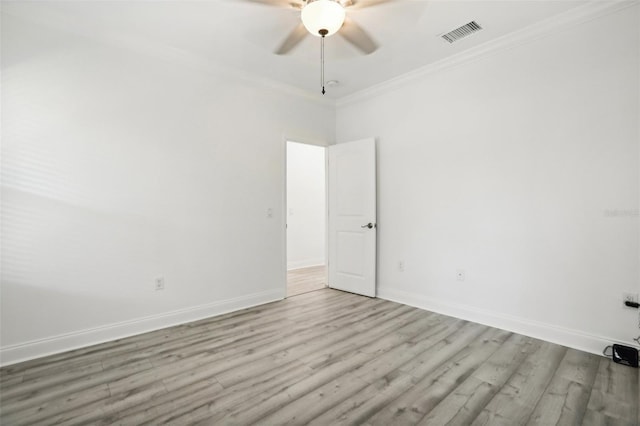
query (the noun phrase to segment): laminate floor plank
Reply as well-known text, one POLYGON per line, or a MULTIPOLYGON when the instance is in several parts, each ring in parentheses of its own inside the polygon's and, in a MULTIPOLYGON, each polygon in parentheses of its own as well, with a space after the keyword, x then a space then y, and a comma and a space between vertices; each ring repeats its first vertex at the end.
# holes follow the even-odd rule
POLYGON ((266 416, 260 419, 260 423, 276 425, 296 425, 307 424, 315 418, 342 402, 346 396, 357 395, 361 393, 363 389, 367 388, 370 384, 362 380, 352 374, 344 374, 333 379, 306 393, 303 397, 297 398, 293 395, 291 401, 286 405, 266 416))
MULTIPOLYGON (((314 322, 309 323, 305 322, 290 323, 284 323, 278 328, 279 332, 271 334, 256 341, 233 345, 228 345, 219 347, 215 345, 197 348, 185 347, 180 351, 176 351, 160 356, 154 356, 150 358, 155 367, 173 364, 177 361, 188 359, 194 364, 199 365, 227 358, 234 358, 236 363, 238 354, 245 352, 243 360, 247 362, 262 356, 278 352, 303 341, 317 337, 322 333, 329 333, 334 329, 326 325, 319 326, 314 322)), ((366 306, 356 306, 351 304, 348 310, 343 311, 341 317, 347 323, 348 316, 356 316, 362 309, 366 310, 366 306)))
POLYGON ((416 379, 413 387, 400 395, 391 403, 367 420, 367 424, 374 425, 403 424, 418 424, 439 402, 456 389, 459 384, 472 374, 479 365, 492 355, 509 336, 508 332, 472 323, 466 323, 464 327, 433 345, 419 357, 413 359, 408 363, 400 366, 399 370, 410 375, 416 379), (460 349, 460 342, 466 343, 460 349))
POLYGON ((402 359, 394 366, 396 369, 386 374, 371 374, 370 377, 383 377, 372 383, 369 387, 358 393, 355 405, 351 399, 333 408, 314 420, 314 424, 361 424, 366 422, 370 424, 414 424, 425 414, 417 407, 416 402, 420 400, 432 402, 442 398, 435 398, 432 391, 436 390, 438 384, 446 384, 445 388, 454 388, 460 378, 469 374, 478 363, 482 362, 484 355, 480 352, 487 352, 486 358, 493 353, 507 337, 509 333, 494 329, 486 328, 485 332, 475 341, 467 347, 465 352, 458 353, 440 368, 434 371, 427 377, 420 379, 405 372, 404 368, 408 363, 402 364, 402 359), (395 414, 412 412, 413 420, 395 414), (391 417, 382 416, 376 417, 376 413, 390 413, 391 417), (406 396, 414 403, 407 404, 406 396), (398 404, 398 400, 402 400, 406 403, 398 404), (398 409, 399 404, 402 408, 398 409))
POLYGON ((471 424, 489 402, 495 396, 524 360, 532 348, 532 339, 521 335, 512 334, 506 341, 463 382, 452 392, 448 395, 432 410, 424 418, 421 423, 436 425, 452 425, 465 426, 471 424))
POLYGON ((55 419, 62 414, 74 410, 78 410, 82 413, 82 407, 96 401, 105 401, 111 396, 107 384, 100 384, 89 388, 85 388, 79 391, 71 391, 62 396, 54 396, 43 401, 42 400, 30 402, 14 410, 2 412, 2 424, 43 424, 48 423, 51 418, 51 424, 54 424, 55 419))
POLYGON ((505 331, 489 328, 471 343, 451 357, 450 360, 444 361, 437 367, 424 376, 407 394, 417 396, 412 402, 409 412, 420 414, 415 417, 417 425, 427 425, 434 423, 424 418, 447 397, 458 388, 460 384, 465 382, 476 369, 487 359, 496 352, 511 334, 505 331))
POLYGON ((256 307, 0 368, 0 425, 160 425, 283 425, 472 425, 639 425, 639 370, 616 364, 604 358, 509 332, 391 302, 325 288, 256 307))
POLYGON ((98 360, 116 365, 116 361, 120 355, 129 356, 136 353, 139 359, 141 351, 148 349, 160 348, 164 350, 175 340, 180 345, 186 337, 206 333, 215 333, 225 329, 231 333, 241 325, 255 326, 257 320, 273 315, 281 314, 280 321, 282 317, 309 314, 316 311, 321 315, 336 302, 345 303, 353 303, 358 300, 358 296, 341 292, 321 292, 318 296, 320 300, 306 298, 302 295, 287 300, 282 305, 271 303, 194 322, 148 333, 67 352, 6 367, 1 370, 14 374, 28 370, 30 375, 48 375, 60 369, 65 370, 72 365, 80 367, 86 364, 94 363, 98 360), (320 303, 325 300, 329 303, 320 303))
POLYGON ((239 323, 255 326, 258 319, 279 312, 285 316, 292 316, 302 313, 307 315, 315 309, 322 315, 333 303, 321 303, 327 301, 349 303, 344 300, 354 301, 359 300, 357 296, 341 292, 321 292, 316 296, 319 300, 310 299, 302 295, 288 299, 281 305, 272 303, 253 308, 166 329, 92 346, 85 348, 9 366, 2 369, 2 377, 22 375, 22 372, 28 370, 31 376, 50 375, 59 370, 68 370, 72 368, 80 368, 85 365, 94 363, 99 360, 113 366, 117 365, 118 356, 133 357, 134 361, 145 358, 150 354, 146 353, 141 354, 142 350, 152 348, 161 348, 165 350, 172 340, 178 341, 178 345, 184 345, 183 339, 190 335, 217 332, 220 328, 237 329, 239 323))
MULTIPOLYGON (((347 384, 347 389, 351 389, 355 386, 365 387, 369 384, 360 376, 366 376, 368 372, 376 372, 390 368, 390 361, 402 363, 431 344, 426 338, 436 340, 452 333, 455 325, 463 322, 459 321, 452 321, 448 328, 442 327, 434 330, 428 329, 422 332, 416 331, 417 335, 392 333, 393 336, 402 336, 404 344, 396 339, 380 339, 369 344, 377 349, 371 352, 379 355, 372 357, 370 353, 360 350, 338 359, 318 370, 311 376, 289 387, 285 392, 263 401, 263 406, 255 406, 247 410, 232 412, 230 418, 232 423, 246 424, 258 421, 260 417, 254 417, 258 412, 262 416, 268 413, 278 410, 277 419, 288 419, 287 422, 300 423, 311 420, 314 416, 309 416, 310 411, 308 407, 317 395, 326 393, 326 389, 339 389, 347 384), (310 417, 303 420, 302 414, 310 417), (349 376, 349 380, 345 381, 345 375, 349 376)), ((334 400, 338 397, 337 393, 332 393, 334 400)), ((339 396, 343 398, 349 394, 339 396)))
POLYGON ((343 326, 358 320, 361 313, 370 308, 365 305, 350 304, 347 309, 343 309, 339 315, 333 311, 326 311, 333 316, 332 320, 320 325, 314 321, 306 322, 284 323, 279 328, 279 332, 258 341, 237 344, 194 351, 189 347, 178 353, 173 353, 160 359, 153 357, 152 362, 157 366, 171 364, 176 361, 191 358, 194 362, 201 363, 211 361, 213 357, 219 359, 235 357, 238 353, 246 352, 243 359, 245 362, 285 350, 312 339, 317 339, 321 335, 334 332, 338 327, 337 323, 341 322, 343 326))
POLYGON ((415 378, 397 369, 370 384, 356 393, 347 398, 343 398, 341 402, 312 419, 309 423, 309 425, 321 426, 326 425, 360 425, 365 424, 365 421, 380 411, 399 396, 413 387, 417 381, 415 378))
MULTIPOLYGON (((164 411, 158 416, 150 418, 143 418, 136 424, 141 425, 150 425, 167 424, 174 425, 191 424, 196 421, 195 415, 204 412, 210 415, 223 416, 225 412, 216 409, 217 405, 216 403, 223 388, 213 386, 205 388, 198 389, 198 392, 180 400, 171 402, 171 411, 164 411)), ((129 421, 133 420, 130 416, 129 421)))
MULTIPOLYGON (((111 396, 102 401, 98 404, 94 403, 90 406, 86 405, 80 408, 85 409, 85 419, 89 414, 98 410, 108 416, 117 414, 132 408, 137 407, 149 400, 154 400, 159 397, 168 393, 162 382, 158 381, 153 383, 130 390, 125 393, 118 394, 111 392, 111 396)), ((76 412, 70 413, 67 410, 63 415, 64 420, 72 421, 75 417, 76 412)), ((54 423, 58 423, 60 419, 55 419, 54 423)))
POLYGON ((4 376, 0 382, 0 394, 3 388, 11 388, 23 382, 24 375, 22 373, 19 373, 15 374, 8 374, 4 376))
POLYGON ((251 333, 258 334, 281 329, 287 325, 282 322, 288 320, 295 321, 301 316, 311 317, 318 315, 319 320, 326 315, 328 309, 341 309, 346 304, 354 304, 358 302, 357 298, 334 297, 331 303, 324 304, 320 307, 315 306, 304 306, 282 311, 261 311, 253 317, 249 313, 240 318, 235 316, 226 321, 211 322, 210 320, 199 322, 202 328, 192 327, 188 330, 182 328, 173 332, 167 331, 152 338, 150 343, 139 344, 136 352, 125 352, 119 355, 112 354, 104 360, 105 366, 116 366, 124 362, 152 357, 158 362, 157 358, 170 353, 177 348, 182 349, 187 348, 194 352, 204 346, 208 352, 214 343, 224 344, 224 339, 231 341, 251 338, 251 333), (216 336, 215 340, 210 336, 216 336))
MULTIPOLYGON (((288 397, 293 398, 300 397, 283 409, 278 411, 273 418, 268 417, 264 420, 267 424, 271 421, 275 424, 288 423, 306 423, 334 404, 342 401, 344 394, 351 395, 350 390, 362 389, 370 384, 360 378, 354 373, 368 364, 364 363, 360 366, 349 368, 350 372, 345 375, 343 370, 339 368, 335 370, 336 376, 326 375, 327 368, 320 369, 308 382, 320 386, 316 389, 308 387, 301 391, 294 389, 288 390, 288 397)), ((378 350, 370 351, 378 354, 388 351, 395 351, 389 354, 389 358, 403 359, 397 355, 402 353, 405 347, 396 347, 401 340, 380 338, 374 341, 378 350)), ((343 366, 341 360, 348 360, 356 358, 361 354, 366 354, 365 350, 357 350, 343 358, 331 357, 334 361, 332 366, 343 366)), ((420 332, 416 329, 414 334, 408 333, 400 333, 399 330, 390 331, 386 337, 391 336, 395 337, 400 336, 402 340, 407 341, 420 332)), ((430 316, 426 315, 422 320, 428 320, 430 316)), ((427 326, 427 322, 423 322, 423 327, 427 326)), ((412 328, 416 323, 411 323, 412 328)))
POLYGON ((80 377, 73 377, 67 381, 57 381, 51 386, 43 387, 35 389, 29 388, 9 397, 6 400, 3 393, 1 400, 2 415, 10 414, 16 411, 21 412, 35 406, 38 407, 50 405, 51 401, 58 399, 64 399, 68 396, 81 395, 86 392, 90 393, 97 388, 99 389, 106 388, 110 397, 110 394, 107 384, 114 380, 120 380, 142 372, 152 371, 152 366, 149 362, 145 360, 132 365, 106 371, 102 371, 80 377))
POLYGON ((314 266, 290 270, 287 273, 287 296, 289 297, 314 291, 322 289, 327 286, 327 269, 326 265, 320 265, 318 266, 314 266))
POLYGON ((265 417, 278 410, 284 409, 295 400, 336 379, 347 374, 358 366, 366 362, 369 358, 368 354, 358 353, 350 357, 341 359, 318 371, 315 371, 310 375, 301 380, 286 387, 281 388, 280 391, 268 397, 258 399, 250 404, 241 405, 231 410, 228 416, 224 418, 224 424, 251 424, 262 421, 265 417))
POLYGON ((193 400, 196 395, 206 395, 210 396, 219 393, 222 389, 221 385, 207 381, 196 381, 178 389, 172 390, 131 407, 107 414, 94 411, 94 415, 91 419, 88 415, 85 421, 97 426, 118 425, 126 425, 135 426, 174 412, 177 406, 184 405, 193 400))
POLYGON ((601 357, 572 349, 569 349, 544 393, 529 421, 528 425, 546 425, 550 424, 567 425, 581 423, 590 397, 592 386, 595 380, 601 357))
POLYGON ((49 389, 54 386, 60 384, 66 385, 70 381, 79 381, 88 376, 93 376, 104 371, 103 367, 101 362, 94 362, 94 363, 82 365, 77 367, 71 367, 67 370, 59 368, 48 374, 44 374, 30 375, 29 379, 23 379, 21 382, 5 388, 2 393, 2 399, 9 401, 16 396, 22 394, 28 394, 33 396, 45 389, 49 389))
POLYGON ((310 354, 299 356, 300 360, 316 370, 333 362, 333 360, 347 356, 351 353, 358 351, 366 352, 370 353, 376 351, 375 347, 370 344, 378 341, 391 333, 407 333, 409 328, 415 329, 416 327, 429 326, 438 322, 438 319, 428 319, 423 313, 402 308, 395 310, 393 316, 380 319, 375 322, 370 322, 366 330, 358 331, 356 325, 352 328, 358 333, 353 337, 338 339, 334 339, 330 346, 326 346, 310 354))
POLYGON ((111 424, 117 421, 118 424, 140 424, 152 421, 159 423, 182 416, 187 416, 188 411, 206 405, 208 410, 216 410, 223 406, 222 412, 231 406, 233 402, 250 397, 257 392, 261 392, 266 388, 280 385, 283 380, 291 380, 290 375, 298 381, 300 376, 312 370, 300 364, 296 366, 288 365, 286 369, 273 369, 266 375, 243 385, 228 389, 223 388, 208 369, 193 370, 186 367, 187 374, 173 376, 162 381, 168 393, 160 397, 109 417, 99 424, 111 424), (211 401, 211 394, 216 393, 215 401, 211 401))
MULTIPOLYGON (((282 364, 292 360, 305 362, 305 357, 317 355, 320 352, 328 354, 326 359, 335 359, 340 355, 337 355, 337 348, 343 348, 345 342, 351 345, 351 349, 357 347, 357 341, 369 341, 369 336, 365 333, 358 333, 357 330, 347 326, 336 329, 330 329, 330 332, 313 336, 309 339, 299 344, 287 348, 272 355, 272 364, 282 364)), ((271 366, 263 363, 259 364, 253 363, 248 369, 245 363, 217 375, 217 378, 225 387, 259 374, 264 370, 268 370, 271 366)), ((403 322, 398 322, 394 316, 376 318, 371 324, 375 326, 379 323, 386 322, 390 325, 399 328, 403 327, 403 322)), ((389 328, 380 328, 384 330, 390 333, 389 328)), ((308 366, 313 367, 313 363, 306 363, 308 366)), ((397 307, 392 306, 390 307, 400 311, 397 307)))
POLYGON ((455 338, 478 326, 476 324, 464 322, 464 326, 457 328, 460 322, 453 322, 449 324, 444 324, 434 327, 414 336, 405 336, 406 341, 400 343, 394 340, 389 342, 393 345, 392 349, 386 348, 381 348, 381 351, 375 352, 377 356, 365 364, 353 371, 353 375, 372 384, 376 379, 376 377, 382 377, 397 368, 403 371, 403 366, 410 365, 423 361, 435 354, 434 347, 440 347, 441 343, 455 338))
POLYGON ((490 333, 494 331, 485 326, 468 322, 464 326, 445 338, 437 342, 428 348, 426 353, 414 362, 403 365, 400 369, 405 372, 417 378, 422 378, 453 357, 462 351, 478 338, 483 339, 485 334, 489 331, 490 333))
MULTIPOLYGON (((233 417, 233 412, 244 413, 253 406, 262 404, 283 393, 286 389, 310 376, 314 371, 299 363, 290 363, 284 366, 280 366, 269 372, 257 377, 253 381, 243 382, 222 390, 214 400, 203 398, 190 398, 185 405, 181 405, 171 416, 171 421, 183 421, 188 418, 192 421, 200 421, 208 418, 211 423, 214 419, 224 418, 223 424, 241 424, 233 417)), ((166 421, 168 417, 152 420, 157 424, 166 421)))
POLYGON ((526 424, 537 405, 538 402, 565 355, 567 348, 544 341, 540 346, 537 351, 529 355, 520 367, 474 421, 471 425, 484 425, 488 424, 516 426, 526 424))
POLYGON ((637 375, 632 373, 627 366, 611 362, 601 357, 587 408, 585 423, 594 424, 593 421, 605 421, 609 423, 623 424, 630 419, 636 420, 638 414, 639 404, 637 375))
MULTIPOLYGON (((270 369, 274 366, 268 362, 270 358, 266 356, 279 351, 285 351, 290 347, 298 346, 300 342, 311 339, 317 339, 319 331, 330 333, 332 329, 322 330, 318 327, 308 327, 303 330, 298 330, 294 327, 290 329, 290 339, 284 339, 280 336, 267 344, 263 343, 261 349, 252 349, 256 346, 252 341, 247 348, 240 345, 235 345, 227 349, 211 353, 207 351, 196 356, 182 354, 170 363, 163 363, 163 368, 147 371, 124 378, 110 384, 110 389, 114 392, 121 393, 128 389, 159 380, 164 380, 186 374, 195 374, 205 372, 211 377, 238 366, 245 366, 250 362, 267 363, 263 368, 270 369), (238 353, 244 353, 245 357, 238 357, 238 353), (211 367, 212 363, 215 367, 211 367)), ((358 310, 351 309, 343 315, 344 319, 357 314, 358 310)))

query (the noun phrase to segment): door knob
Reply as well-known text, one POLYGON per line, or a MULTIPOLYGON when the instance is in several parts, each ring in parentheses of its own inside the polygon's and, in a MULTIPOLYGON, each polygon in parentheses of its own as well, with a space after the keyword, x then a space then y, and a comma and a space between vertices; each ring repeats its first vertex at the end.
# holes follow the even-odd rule
POLYGON ((367 223, 369 224, 363 225, 362 224, 361 228, 366 228, 371 229, 376 226, 375 225, 371 223, 367 223))

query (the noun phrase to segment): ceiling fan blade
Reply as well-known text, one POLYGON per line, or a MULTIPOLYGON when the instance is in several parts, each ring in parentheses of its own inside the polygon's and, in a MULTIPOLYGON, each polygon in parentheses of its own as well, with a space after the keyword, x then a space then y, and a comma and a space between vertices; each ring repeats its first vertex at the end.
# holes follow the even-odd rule
POLYGON ((302 0, 241 0, 245 2, 255 3, 283 8, 288 8, 301 9, 303 5, 302 0))
POLYGON ((360 9, 375 6, 386 3, 390 3, 396 0, 345 0, 345 7, 349 7, 351 9, 360 9))
POLYGON ((366 54, 370 54, 377 50, 378 46, 377 44, 366 31, 352 20, 347 18, 342 28, 338 32, 344 39, 366 54))
POLYGON ((297 27, 293 29, 279 47, 275 51, 276 54, 281 55, 285 54, 289 52, 298 44, 305 38, 308 32, 301 22, 297 27))

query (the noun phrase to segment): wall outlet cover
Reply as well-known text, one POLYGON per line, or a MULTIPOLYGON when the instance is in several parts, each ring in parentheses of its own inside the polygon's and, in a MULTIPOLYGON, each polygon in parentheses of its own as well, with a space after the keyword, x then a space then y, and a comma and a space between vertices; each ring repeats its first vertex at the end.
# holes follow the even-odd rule
POLYGON ((164 290, 165 286, 165 282, 163 277, 160 277, 155 279, 155 290, 157 291, 164 290))

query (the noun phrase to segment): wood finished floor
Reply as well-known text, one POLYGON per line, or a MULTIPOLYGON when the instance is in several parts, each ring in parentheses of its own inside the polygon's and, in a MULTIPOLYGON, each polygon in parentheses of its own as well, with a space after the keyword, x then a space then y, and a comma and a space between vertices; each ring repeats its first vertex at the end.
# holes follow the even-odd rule
POLYGON ((615 364, 604 358, 527 337, 390 302, 324 289, 238 312, 7 367, 0 369, 1 391, 0 420, 3 425, 49 424, 162 424, 243 425, 247 424, 380 425, 609 425, 638 425, 638 370, 615 364))
POLYGON ((315 266, 290 270, 287 273, 287 294, 289 297, 325 288, 327 285, 327 270, 326 266, 323 265, 319 266, 315 266))

